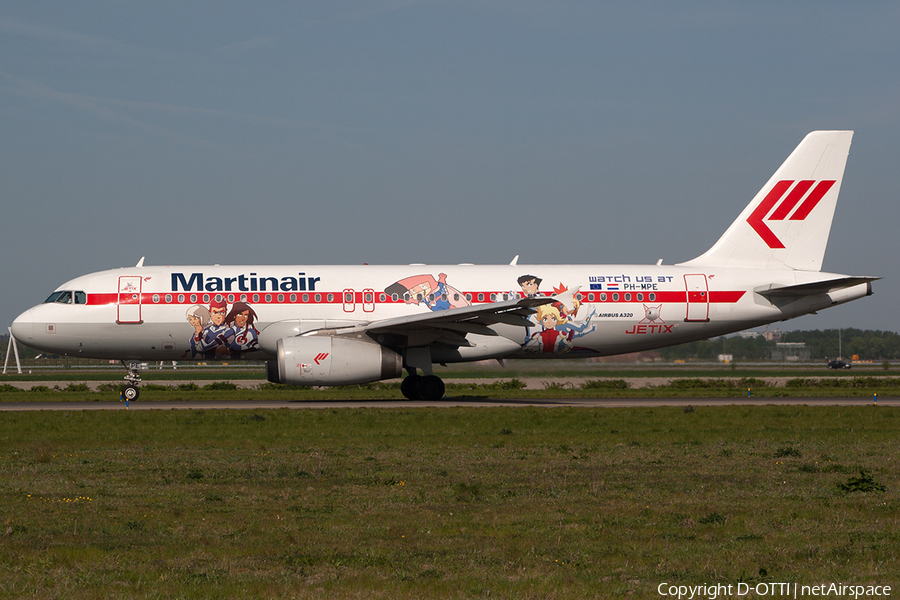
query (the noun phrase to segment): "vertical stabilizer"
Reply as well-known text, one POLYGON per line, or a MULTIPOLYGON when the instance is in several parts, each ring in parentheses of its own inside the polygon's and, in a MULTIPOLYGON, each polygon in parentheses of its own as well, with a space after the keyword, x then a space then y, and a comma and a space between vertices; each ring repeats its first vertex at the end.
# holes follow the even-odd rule
POLYGON ((806 136, 713 247, 701 256, 682 264, 688 266, 745 267, 820 271, 853 133, 852 131, 814 131, 806 136))

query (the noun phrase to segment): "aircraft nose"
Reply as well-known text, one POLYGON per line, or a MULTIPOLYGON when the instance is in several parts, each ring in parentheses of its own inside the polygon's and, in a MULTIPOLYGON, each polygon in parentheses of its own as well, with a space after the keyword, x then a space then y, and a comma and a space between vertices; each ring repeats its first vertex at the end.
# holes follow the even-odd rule
POLYGON ((32 341, 34 336, 34 322, 33 309, 29 309, 17 317, 12 324, 11 328, 12 334, 16 339, 25 343, 32 341))

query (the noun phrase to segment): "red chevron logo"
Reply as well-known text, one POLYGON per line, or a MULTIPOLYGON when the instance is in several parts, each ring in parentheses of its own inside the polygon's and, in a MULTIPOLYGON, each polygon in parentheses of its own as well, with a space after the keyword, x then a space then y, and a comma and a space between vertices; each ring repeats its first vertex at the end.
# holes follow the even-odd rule
POLYGON ((329 355, 329 353, 320 353, 315 356, 314 362, 318 365, 321 364, 320 361, 324 361, 329 355))
POLYGON ((763 221, 782 221, 786 219, 793 221, 804 221, 822 198, 836 182, 835 180, 821 180, 813 189, 814 180, 802 180, 796 183, 792 180, 781 180, 776 183, 763 200, 749 216, 746 221, 771 249, 782 249, 786 247, 763 221), (799 207, 795 209, 799 202, 799 207))

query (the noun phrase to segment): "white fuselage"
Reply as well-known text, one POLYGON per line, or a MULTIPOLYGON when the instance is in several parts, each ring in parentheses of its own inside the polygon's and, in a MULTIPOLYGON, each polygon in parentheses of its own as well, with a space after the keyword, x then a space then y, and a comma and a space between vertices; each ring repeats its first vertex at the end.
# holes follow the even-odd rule
MULTIPOLYGON (((810 295, 778 302, 756 292, 764 286, 788 286, 844 277, 839 275, 783 269, 704 268, 677 266, 592 265, 447 265, 365 266, 193 266, 121 268, 81 276, 58 287, 57 292, 73 292, 29 309, 17 318, 12 329, 17 340, 43 351, 82 357, 133 360, 274 359, 278 339, 310 332, 532 296, 557 296, 556 310, 532 315, 530 327, 499 323, 489 326, 497 335, 468 334, 469 346, 431 344, 434 363, 511 357, 548 358, 602 356, 645 350, 711 337, 801 315, 867 295, 866 283, 835 292, 810 295), (519 281, 529 275, 533 280, 520 285, 519 281)), ((390 340, 374 339, 389 347, 390 340)))

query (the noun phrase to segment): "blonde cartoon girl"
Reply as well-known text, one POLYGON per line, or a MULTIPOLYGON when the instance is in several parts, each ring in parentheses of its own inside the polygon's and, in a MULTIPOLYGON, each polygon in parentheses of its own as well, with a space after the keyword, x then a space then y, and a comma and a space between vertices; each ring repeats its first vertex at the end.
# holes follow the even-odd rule
POLYGON ((565 333, 555 329, 566 322, 566 318, 561 315, 559 307, 555 304, 542 305, 537 308, 536 318, 543 328, 540 332, 534 333, 524 347, 526 351, 534 353, 564 353, 572 350, 572 345, 565 333))

